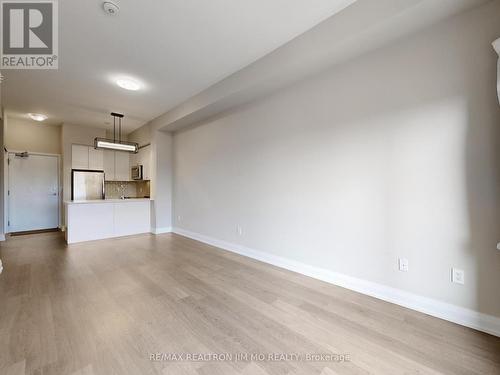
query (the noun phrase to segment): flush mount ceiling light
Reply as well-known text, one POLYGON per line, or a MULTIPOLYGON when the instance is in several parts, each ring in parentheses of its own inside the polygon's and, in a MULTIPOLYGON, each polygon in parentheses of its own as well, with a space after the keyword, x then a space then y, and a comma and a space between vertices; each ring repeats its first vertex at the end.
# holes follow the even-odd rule
POLYGON ((48 118, 47 116, 43 114, 29 113, 28 115, 32 120, 40 122, 46 120, 48 118))
POLYGON ((126 78, 121 78, 116 80, 116 84, 120 87, 124 89, 132 91, 136 91, 140 89, 141 88, 141 84, 139 82, 132 79, 126 78))
POLYGON ((115 113, 114 112, 110 114, 113 116, 113 139, 101 138, 95 138, 94 143, 94 147, 97 149, 103 149, 136 153, 138 152, 138 143, 122 141, 121 138, 121 130, 123 114, 115 113), (117 137, 117 120, 118 118, 118 140, 117 137))

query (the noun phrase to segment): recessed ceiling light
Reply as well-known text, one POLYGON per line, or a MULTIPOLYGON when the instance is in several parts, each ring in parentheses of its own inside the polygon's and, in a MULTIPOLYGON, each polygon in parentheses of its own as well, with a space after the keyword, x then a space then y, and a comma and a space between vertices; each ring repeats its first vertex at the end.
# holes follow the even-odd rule
POLYGON ((141 84, 138 82, 134 80, 126 78, 124 78, 116 80, 116 84, 122 88, 127 90, 136 91, 140 89, 141 88, 141 84))
POLYGON ((48 117, 46 115, 42 114, 29 113, 28 116, 33 120, 40 122, 46 120, 48 117))

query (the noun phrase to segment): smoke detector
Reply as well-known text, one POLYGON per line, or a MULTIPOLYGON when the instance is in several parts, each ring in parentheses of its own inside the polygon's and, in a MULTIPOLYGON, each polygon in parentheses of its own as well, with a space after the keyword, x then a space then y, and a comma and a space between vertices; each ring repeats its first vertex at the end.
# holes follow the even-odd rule
POLYGON ((114 2, 110 1, 106 1, 104 2, 103 3, 103 8, 106 13, 107 14, 113 16, 117 15, 119 12, 119 6, 114 2))

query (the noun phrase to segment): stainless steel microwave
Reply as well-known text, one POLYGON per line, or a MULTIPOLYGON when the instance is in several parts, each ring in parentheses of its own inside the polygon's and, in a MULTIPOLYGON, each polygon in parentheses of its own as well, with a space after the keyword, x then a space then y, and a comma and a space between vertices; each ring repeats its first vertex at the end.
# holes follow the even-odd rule
POLYGON ((142 165, 139 165, 131 167, 131 179, 134 180, 142 180, 143 178, 143 167, 142 165))

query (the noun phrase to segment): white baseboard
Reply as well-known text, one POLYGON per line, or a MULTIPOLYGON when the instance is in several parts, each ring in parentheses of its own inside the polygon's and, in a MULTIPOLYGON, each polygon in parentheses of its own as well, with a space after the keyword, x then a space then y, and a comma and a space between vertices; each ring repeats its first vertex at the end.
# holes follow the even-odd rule
POLYGON ((172 231, 172 227, 161 227, 159 228, 151 228, 151 233, 156 234, 171 233, 172 231))
POLYGON ((232 252, 286 269, 370 296, 411 309, 426 314, 481 331, 500 337, 500 318, 482 313, 469 309, 432 299, 399 289, 342 274, 296 261, 249 248, 239 245, 216 239, 180 228, 173 228, 174 233, 232 252))

